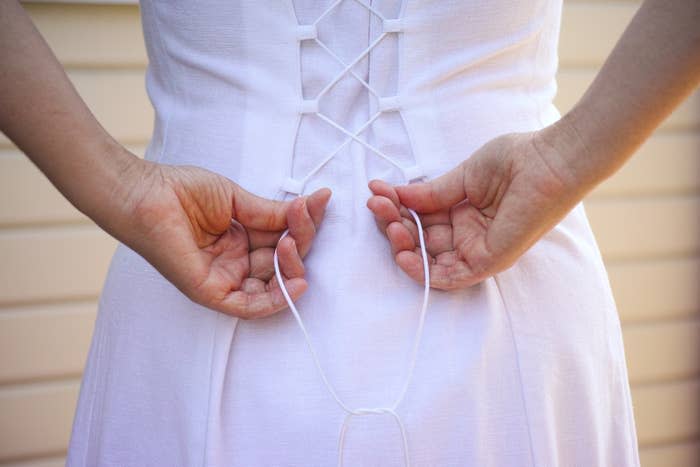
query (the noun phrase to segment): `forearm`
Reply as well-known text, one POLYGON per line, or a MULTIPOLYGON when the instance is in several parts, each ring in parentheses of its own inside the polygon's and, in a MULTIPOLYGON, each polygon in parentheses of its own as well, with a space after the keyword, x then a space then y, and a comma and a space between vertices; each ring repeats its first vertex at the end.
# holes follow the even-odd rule
POLYGON ((574 174, 581 191, 586 192, 617 171, 673 109, 697 87, 700 77, 700 3, 696 0, 647 0, 640 8, 595 79, 582 98, 546 135, 550 143, 560 148, 560 152, 566 159, 564 163, 568 171, 574 174))
POLYGON ((118 193, 120 189, 120 179, 129 171, 137 158, 122 147, 102 128, 75 90, 58 61, 19 4, 14 0, 0 2, 0 128, 39 168, 64 195, 79 209, 109 231, 111 219, 118 216, 118 193))

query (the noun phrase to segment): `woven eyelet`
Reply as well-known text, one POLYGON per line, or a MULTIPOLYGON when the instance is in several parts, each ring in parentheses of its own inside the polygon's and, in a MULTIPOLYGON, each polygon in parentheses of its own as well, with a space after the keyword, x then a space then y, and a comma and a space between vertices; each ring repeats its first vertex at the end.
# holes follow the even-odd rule
POLYGON ((394 19, 385 19, 382 21, 383 31, 387 33, 397 33, 403 31, 403 22, 401 18, 396 18, 394 19))
POLYGON ((378 107, 381 112, 385 112, 396 111, 400 109, 400 100, 398 94, 393 96, 381 97, 378 100, 378 107))
POLYGON ((300 103, 299 108, 300 113, 315 113, 319 111, 318 99, 303 99, 300 103))
POLYGON ((411 181, 425 177, 422 167, 417 164, 409 167, 402 168, 402 171, 406 180, 410 182, 411 181))
POLYGON ((305 185, 305 181, 296 179, 289 177, 283 181, 281 185, 281 189, 289 193, 298 195, 302 193, 305 185))
POLYGON ((302 25, 298 25, 297 30, 297 38, 299 41, 308 40, 312 40, 317 38, 317 29, 315 24, 306 24, 302 25))

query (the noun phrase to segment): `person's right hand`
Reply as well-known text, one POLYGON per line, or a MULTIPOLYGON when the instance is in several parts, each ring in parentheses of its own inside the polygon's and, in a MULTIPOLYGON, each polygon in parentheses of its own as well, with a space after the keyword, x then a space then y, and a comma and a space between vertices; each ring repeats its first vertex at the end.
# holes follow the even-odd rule
POLYGON ((160 273, 193 301, 215 310, 241 318, 257 318, 271 315, 287 306, 274 273, 273 258, 274 250, 284 230, 289 227, 289 233, 278 245, 279 264, 291 299, 296 300, 307 288, 302 260, 308 251, 331 194, 329 189, 321 189, 308 196, 285 202, 269 200, 251 194, 227 178, 198 167, 165 165, 140 160, 129 168, 126 178, 126 227, 117 237, 152 264, 160 273))

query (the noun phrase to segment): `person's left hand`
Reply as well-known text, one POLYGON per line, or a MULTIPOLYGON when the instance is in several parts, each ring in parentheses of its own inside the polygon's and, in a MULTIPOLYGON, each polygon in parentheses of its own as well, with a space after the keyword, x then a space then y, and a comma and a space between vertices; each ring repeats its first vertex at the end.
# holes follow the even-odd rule
POLYGON ((552 228, 582 199, 585 191, 558 150, 537 132, 505 135, 488 142, 455 169, 427 183, 392 186, 380 180, 372 180, 369 185, 373 195, 366 204, 374 214, 379 229, 388 237, 396 263, 414 280, 423 283, 424 273, 416 223, 406 208, 413 208, 421 218, 429 261, 430 286, 447 290, 471 286, 510 266, 539 239, 552 228))

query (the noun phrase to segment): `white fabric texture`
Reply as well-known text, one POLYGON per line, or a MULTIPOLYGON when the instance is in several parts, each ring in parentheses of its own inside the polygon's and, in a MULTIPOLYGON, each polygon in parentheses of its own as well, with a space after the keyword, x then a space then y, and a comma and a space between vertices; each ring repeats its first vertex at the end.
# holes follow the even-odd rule
POLYGON ((420 313, 425 290, 396 267, 388 244, 366 206, 369 179, 380 178, 395 183, 435 178, 458 164, 484 143, 501 133, 536 130, 560 118, 554 104, 561 0, 199 0, 142 0, 141 10, 149 63, 145 85, 156 112, 155 128, 145 158, 163 163, 197 165, 225 175, 259 196, 284 200, 328 186, 334 193, 305 265, 310 288, 295 304, 300 320, 288 309, 262 320, 242 321, 192 303, 137 254, 120 244, 112 260, 102 294, 70 440, 67 466, 389 466, 552 467, 639 466, 637 443, 619 319, 600 253, 581 203, 509 269, 470 288, 452 291, 431 290, 425 314, 420 313), (340 407, 329 387, 351 412, 340 407))

